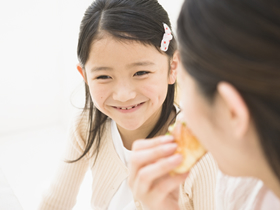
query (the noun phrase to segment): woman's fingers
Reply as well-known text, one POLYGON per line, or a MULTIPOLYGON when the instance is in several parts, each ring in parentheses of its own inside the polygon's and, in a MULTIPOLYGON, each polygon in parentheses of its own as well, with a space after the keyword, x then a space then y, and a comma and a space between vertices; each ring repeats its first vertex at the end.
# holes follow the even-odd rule
MULTIPOLYGON (((189 174, 188 172, 184 174, 171 175, 167 174, 160 178, 156 180, 155 180, 150 189, 146 192, 142 191, 144 190, 139 188, 140 185, 139 184, 136 194, 134 191, 134 195, 141 199, 146 201, 152 199, 152 202, 158 204, 164 201, 167 197, 172 196, 174 201, 178 201, 179 189, 180 184, 185 181, 189 174)), ((173 209, 171 208, 165 208, 168 209, 173 209)))
POLYGON ((168 175, 164 177, 154 184, 150 192, 150 196, 152 197, 156 197, 160 200, 162 201, 166 196, 172 192, 177 189, 180 184, 185 181, 189 173, 188 171, 187 173, 175 175, 173 176, 168 175))
POLYGON ((167 174, 182 162, 182 156, 178 154, 173 155, 167 158, 163 158, 156 162, 140 169, 133 180, 133 177, 132 179, 134 183, 134 186, 132 187, 130 182, 130 186, 135 189, 137 189, 137 190, 140 195, 141 196, 146 193, 150 190, 152 185, 155 181, 155 180, 159 179, 167 174))
POLYGON ((153 148, 142 150, 135 152, 131 155, 131 166, 133 166, 142 167, 146 165, 154 162, 164 157, 170 156, 171 155, 175 152, 178 145, 174 143, 168 143, 170 144, 166 144, 158 146, 153 148))
POLYGON ((167 157, 171 155, 176 151, 177 145, 178 144, 172 143, 166 143, 168 144, 161 145, 153 148, 137 151, 133 152, 133 153, 130 158, 130 177, 133 181, 134 179, 140 168, 141 168, 149 164, 151 164, 159 160, 159 159, 167 157))
POLYGON ((148 164, 152 163, 160 159, 161 158, 166 157, 172 155, 175 151, 177 147, 177 145, 173 143, 170 143, 174 140, 172 136, 161 136, 153 139, 147 140, 139 140, 135 141, 132 148, 133 152, 131 156, 130 163, 131 174, 130 175, 130 176, 133 180, 136 173, 137 174, 139 169, 144 166, 148 164))
POLYGON ((138 140, 133 143, 132 148, 133 151, 137 151, 141 150, 155 147, 163 144, 170 143, 174 141, 174 137, 170 135, 166 135, 164 136, 160 136, 152 139, 138 140))
POLYGON ((188 174, 176 175, 170 176, 169 173, 182 162, 183 158, 182 156, 178 154, 173 155, 177 148, 177 144, 175 144, 172 136, 162 136, 149 140, 138 140, 133 145, 133 152, 131 156, 130 168, 129 185, 133 192, 134 196, 145 204, 156 207, 160 202, 165 209, 174 209, 174 207, 178 206, 178 191, 180 183, 184 181, 188 174))

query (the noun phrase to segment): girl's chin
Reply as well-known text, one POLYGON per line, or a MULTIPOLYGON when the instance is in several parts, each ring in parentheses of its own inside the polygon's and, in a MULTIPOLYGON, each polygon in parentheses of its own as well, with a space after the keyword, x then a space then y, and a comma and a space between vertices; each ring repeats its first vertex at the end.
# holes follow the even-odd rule
POLYGON ((116 121, 117 125, 126 130, 133 131, 137 130, 138 129, 142 126, 142 124, 138 122, 124 122, 126 123, 122 122, 117 122, 116 121))

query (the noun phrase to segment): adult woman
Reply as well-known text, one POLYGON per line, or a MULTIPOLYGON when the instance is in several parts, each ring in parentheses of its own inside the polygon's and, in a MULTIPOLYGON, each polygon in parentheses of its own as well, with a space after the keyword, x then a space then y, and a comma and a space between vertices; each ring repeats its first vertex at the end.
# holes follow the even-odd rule
MULTIPOLYGON (((246 0, 242 1, 228 0, 223 1, 215 0, 186 0, 178 20, 178 35, 180 47, 181 60, 185 70, 181 70, 179 80, 184 117, 189 127, 202 143, 212 153, 223 173, 233 176, 249 176, 259 178, 280 199, 280 81, 280 1, 246 0)), ((259 198, 259 202, 255 208, 269 209, 265 199, 268 193, 264 192, 263 199, 259 198)), ((148 206, 152 203, 152 199, 144 197, 138 198, 148 206)), ((161 159, 162 176, 167 173, 163 169, 167 168, 168 163, 161 159)), ((179 183, 169 182, 168 186, 173 185, 172 191, 179 183)), ((152 182, 153 188, 160 182, 158 181, 152 182)), ((139 175, 144 168, 137 169, 139 175)), ((131 183, 140 181, 136 177, 131 183)), ((170 195, 165 192, 166 199, 170 195)))

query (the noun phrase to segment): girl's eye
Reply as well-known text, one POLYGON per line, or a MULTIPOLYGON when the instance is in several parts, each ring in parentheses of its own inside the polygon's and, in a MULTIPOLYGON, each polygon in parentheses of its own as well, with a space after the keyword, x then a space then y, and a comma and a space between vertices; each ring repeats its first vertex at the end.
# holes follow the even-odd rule
POLYGON ((109 76, 101 75, 103 76, 98 76, 97 79, 110 79, 110 77, 109 76))
POLYGON ((135 73, 134 76, 142 76, 150 73, 151 72, 145 71, 139 71, 135 73))

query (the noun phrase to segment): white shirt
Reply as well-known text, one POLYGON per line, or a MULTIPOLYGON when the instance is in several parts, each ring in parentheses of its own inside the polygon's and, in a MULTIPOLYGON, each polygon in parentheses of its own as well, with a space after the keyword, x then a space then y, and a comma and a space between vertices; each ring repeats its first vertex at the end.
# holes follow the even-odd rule
MULTIPOLYGON (((108 210, 136 210, 136 206, 135 205, 133 196, 131 191, 128 185, 127 179, 125 179, 122 183, 115 195, 113 197, 109 205, 108 210)), ((126 149, 123 144, 121 137, 116 125, 115 121, 112 120, 111 127, 112 137, 114 145, 114 146, 118 155, 124 164, 127 166, 130 159, 131 151, 126 149)))
POLYGON ((225 175, 219 170, 217 174, 216 199, 216 209, 219 210, 276 210, 280 209, 280 200, 269 190, 265 186, 262 181, 252 178, 237 177, 233 177, 225 175))

